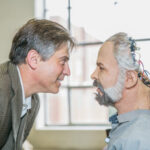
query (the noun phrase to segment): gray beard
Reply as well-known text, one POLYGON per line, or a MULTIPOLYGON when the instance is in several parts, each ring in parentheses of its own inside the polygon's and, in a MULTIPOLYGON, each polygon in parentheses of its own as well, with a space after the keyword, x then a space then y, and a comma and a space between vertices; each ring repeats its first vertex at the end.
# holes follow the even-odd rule
POLYGON ((114 106, 114 103, 120 100, 122 96, 122 92, 124 87, 125 76, 126 70, 121 68, 120 67, 120 71, 117 82, 114 87, 104 89, 102 85, 102 84, 95 80, 93 84, 94 86, 98 87, 103 94, 101 97, 100 93, 96 93, 96 97, 95 98, 100 104, 101 105, 110 106, 114 106))
POLYGON ((93 83, 94 86, 98 87, 103 94, 102 97, 99 92, 97 93, 95 93, 95 98, 100 105, 109 106, 113 106, 114 105, 113 101, 105 92, 101 84, 102 83, 100 83, 95 80, 93 83))

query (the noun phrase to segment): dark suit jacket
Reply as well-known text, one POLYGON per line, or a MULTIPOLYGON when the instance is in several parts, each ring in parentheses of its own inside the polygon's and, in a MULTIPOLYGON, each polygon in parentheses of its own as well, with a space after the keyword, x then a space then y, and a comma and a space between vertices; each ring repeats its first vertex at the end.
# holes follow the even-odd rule
POLYGON ((0 150, 21 150, 22 144, 27 137, 32 126, 36 116, 39 109, 39 99, 37 94, 33 94, 32 97, 31 104, 32 102, 32 107, 30 111, 28 111, 26 115, 21 120, 22 104, 22 93, 21 86, 16 66, 10 62, 7 62, 0 65, 0 150))

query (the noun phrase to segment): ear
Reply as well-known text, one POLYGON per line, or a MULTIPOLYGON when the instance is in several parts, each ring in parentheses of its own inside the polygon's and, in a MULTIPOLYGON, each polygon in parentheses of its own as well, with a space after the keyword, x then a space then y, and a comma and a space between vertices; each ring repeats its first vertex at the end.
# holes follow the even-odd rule
POLYGON ((26 60, 26 62, 31 69, 35 70, 36 69, 39 62, 40 62, 41 58, 39 54, 36 50, 30 50, 27 55, 26 60))
POLYGON ((128 70, 126 73, 125 87, 128 89, 132 88, 132 87, 136 86, 136 85, 138 81, 138 77, 137 72, 132 70, 128 70))

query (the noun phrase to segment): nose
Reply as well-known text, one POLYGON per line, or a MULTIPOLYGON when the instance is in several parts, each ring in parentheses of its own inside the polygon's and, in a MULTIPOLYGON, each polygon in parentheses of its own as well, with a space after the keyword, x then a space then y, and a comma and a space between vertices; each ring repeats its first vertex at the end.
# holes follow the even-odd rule
POLYGON ((97 78, 97 69, 95 69, 95 70, 91 75, 91 79, 96 80, 97 78))
POLYGON ((64 67, 63 74, 67 76, 70 76, 70 68, 68 63, 67 61, 64 67))

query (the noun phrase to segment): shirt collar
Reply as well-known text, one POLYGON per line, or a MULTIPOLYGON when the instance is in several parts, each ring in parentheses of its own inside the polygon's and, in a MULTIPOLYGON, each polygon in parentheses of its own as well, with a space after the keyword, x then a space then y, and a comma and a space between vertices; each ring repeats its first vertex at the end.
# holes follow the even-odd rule
POLYGON ((17 67, 16 65, 18 73, 21 85, 22 92, 23 104, 25 103, 25 97, 23 84, 20 72, 18 65, 17 67))
POLYGON ((116 112, 115 114, 110 117, 109 116, 109 121, 113 124, 118 124, 118 117, 117 119, 118 114, 116 112))
POLYGON ((30 109, 31 107, 31 97, 25 98, 25 96, 23 84, 22 79, 18 65, 17 67, 16 65, 18 73, 21 85, 22 91, 22 93, 23 105, 27 105, 28 107, 26 108, 30 109))

